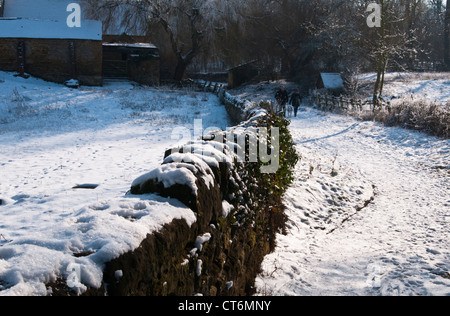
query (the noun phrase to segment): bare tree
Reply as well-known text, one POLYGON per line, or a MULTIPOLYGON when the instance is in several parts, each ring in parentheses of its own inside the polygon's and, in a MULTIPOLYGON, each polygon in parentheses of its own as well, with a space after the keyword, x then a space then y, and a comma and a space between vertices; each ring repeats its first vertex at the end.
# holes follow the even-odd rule
POLYGON ((105 29, 113 28, 123 31, 133 32, 146 35, 150 34, 159 26, 165 33, 169 42, 172 53, 176 58, 176 64, 174 74, 174 79, 180 81, 184 76, 187 67, 198 54, 203 43, 204 34, 210 25, 212 11, 211 1, 193 0, 118 0, 114 1, 108 0, 90 1, 92 14, 103 20, 105 29))
POLYGON ((205 26, 202 24, 203 16, 201 11, 203 4, 199 1, 182 1, 164 1, 160 2, 154 1, 148 1, 150 6, 154 6, 150 9, 151 13, 151 17, 147 24, 151 25, 156 23, 161 25, 169 38, 172 51, 176 55, 177 63, 175 69, 174 79, 178 81, 182 80, 184 76, 187 67, 198 53, 201 46, 204 32, 201 28, 205 26), (190 45, 186 45, 185 40, 180 38, 179 32, 181 33, 179 29, 180 25, 175 26, 171 21, 171 17, 181 15, 186 22, 183 23, 186 29, 191 30, 188 32, 190 39, 190 45))
POLYGON ((419 30, 414 26, 415 20, 414 15, 416 15, 418 6, 422 0, 407 0, 403 2, 394 0, 380 0, 379 3, 381 7, 382 18, 380 28, 374 28, 375 35, 368 40, 364 38, 364 42, 370 47, 370 56, 374 61, 377 74, 377 78, 374 86, 373 99, 374 106, 379 105, 383 97, 384 81, 385 73, 390 62, 395 63, 397 67, 405 69, 401 62, 406 60, 405 64, 411 64, 415 57, 419 53, 418 36, 419 30))
POLYGON ((226 0, 85 0, 91 3, 93 17, 102 19, 106 33, 112 29, 116 35, 125 32, 149 36, 160 47, 163 67, 169 68, 173 79, 181 80, 188 69, 206 71, 212 68, 220 70, 258 59, 267 74, 280 71, 291 79, 312 83, 311 76, 318 71, 336 71, 353 73, 352 69, 378 72, 373 97, 374 103, 378 104, 382 95, 384 82, 384 72, 388 69, 413 69, 421 62, 422 66, 435 67, 444 59, 448 69, 450 64, 449 43, 450 4, 448 0, 445 16, 443 0, 380 0, 376 2, 381 5, 383 18, 380 27, 369 28, 366 23, 366 9, 373 0, 226 0))

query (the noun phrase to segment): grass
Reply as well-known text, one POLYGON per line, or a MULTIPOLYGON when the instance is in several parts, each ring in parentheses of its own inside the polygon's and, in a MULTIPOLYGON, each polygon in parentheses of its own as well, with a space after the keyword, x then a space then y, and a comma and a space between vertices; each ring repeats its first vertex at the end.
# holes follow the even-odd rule
POLYGON ((369 120, 374 120, 382 123, 388 126, 398 126, 409 129, 416 130, 427 133, 431 135, 447 139, 450 138, 450 102, 443 104, 432 102, 423 98, 412 99, 410 98, 403 98, 393 101, 389 108, 378 110, 368 113, 366 112, 359 115, 362 119, 369 120))
MULTIPOLYGON (((423 73, 392 72, 386 74, 384 94, 388 97, 392 97, 389 106, 382 109, 378 109, 374 111, 347 112, 342 113, 357 116, 365 120, 374 120, 382 123, 388 126, 398 126, 409 129, 416 130, 435 136, 447 139, 450 137, 450 100, 445 100, 445 96, 448 95, 449 79, 450 73, 431 73, 427 72, 423 73), (434 100, 433 97, 440 98, 440 100, 434 100), (431 96, 426 94, 431 92, 431 96)), ((365 100, 370 96, 373 91, 374 79, 372 74, 354 76, 350 81, 347 88, 347 92, 351 98, 365 100)))

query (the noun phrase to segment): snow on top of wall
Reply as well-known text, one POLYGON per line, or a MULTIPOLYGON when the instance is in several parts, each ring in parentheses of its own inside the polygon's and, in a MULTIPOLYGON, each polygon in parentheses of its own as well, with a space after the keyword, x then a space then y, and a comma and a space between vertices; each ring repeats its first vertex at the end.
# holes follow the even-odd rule
POLYGON ((102 23, 99 21, 83 20, 80 28, 77 27, 71 28, 67 26, 66 21, 39 20, 29 19, 13 19, 8 18, 4 19, 0 19, 0 38, 34 38, 57 39, 76 39, 95 40, 102 41, 102 23))

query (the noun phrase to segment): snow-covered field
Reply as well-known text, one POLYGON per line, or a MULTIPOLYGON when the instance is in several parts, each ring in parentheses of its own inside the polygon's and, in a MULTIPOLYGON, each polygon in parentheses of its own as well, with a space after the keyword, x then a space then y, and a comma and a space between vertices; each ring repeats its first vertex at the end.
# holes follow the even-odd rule
POLYGON ((296 180, 285 196, 289 219, 287 236, 279 235, 277 250, 265 258, 262 271, 257 280, 257 287, 260 295, 450 295, 450 141, 399 128, 388 128, 373 122, 362 122, 350 117, 320 112, 306 107, 292 122, 291 130, 299 152, 303 158, 296 169, 296 180))
MULTIPOLYGON (((450 73, 416 73, 396 72, 386 73, 385 78, 384 94, 387 98, 391 98, 402 99, 400 98, 415 99, 422 98, 432 102, 447 104, 450 100, 450 73)), ((359 93, 363 97, 370 97, 373 93, 373 88, 376 77, 376 73, 358 75, 359 93)))
POLYGON ((147 234, 176 218, 184 218, 190 223, 195 221, 194 213, 177 201, 154 196, 132 197, 126 195, 134 179, 160 165, 166 149, 178 143, 171 135, 175 127, 194 128, 194 119, 203 119, 203 128, 214 126, 225 129, 228 125, 227 113, 213 94, 190 91, 142 87, 126 82, 106 82, 104 87, 84 87, 74 89, 32 78, 27 80, 0 71, 0 295, 47 295, 46 283, 52 281, 59 275, 71 282, 71 287, 82 292, 85 286, 99 286, 102 279, 102 267, 104 263, 138 246, 147 234), (84 184, 99 185, 93 190, 71 188, 84 184))

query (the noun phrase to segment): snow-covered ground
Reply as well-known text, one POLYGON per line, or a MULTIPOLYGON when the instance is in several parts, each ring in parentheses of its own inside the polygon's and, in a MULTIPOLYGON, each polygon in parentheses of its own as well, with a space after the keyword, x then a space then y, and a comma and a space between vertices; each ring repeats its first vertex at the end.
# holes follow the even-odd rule
POLYGON ((65 277, 73 288, 81 292, 87 286, 99 286, 102 279, 102 268, 104 263, 138 246, 147 234, 176 218, 185 218, 189 224, 195 221, 194 213, 176 200, 150 196, 139 198, 126 195, 134 179, 160 165, 166 149, 178 143, 171 135, 175 127, 194 129, 194 119, 203 119, 203 128, 214 126, 225 129, 229 124, 225 109, 213 94, 193 91, 143 87, 126 82, 106 82, 104 87, 84 87, 74 89, 32 78, 27 79, 17 78, 10 73, 0 72, 0 214, 0 295, 47 295, 45 284, 59 276, 65 277), (93 190, 71 188, 84 184, 99 185, 93 190))
MULTIPOLYGON (((214 126, 225 129, 228 124, 226 112, 216 97, 208 93, 142 87, 124 82, 107 82, 104 87, 72 89, 32 78, 26 80, 0 71, 0 257, 0 295, 46 295, 45 284, 61 274, 71 287, 82 292, 85 286, 98 286, 101 281, 103 263, 138 246, 147 234, 175 218, 184 218, 190 223, 196 220, 194 213, 175 200, 150 195, 139 198, 126 195, 133 180, 161 164, 165 149, 179 143, 170 137, 175 127, 194 128, 194 119, 203 119, 203 128, 214 126), (71 189, 80 184, 98 184, 95 190, 71 189)), ((450 295, 449 223, 450 219, 450 142, 399 128, 387 128, 378 124, 305 108, 292 122, 291 130, 302 158, 297 167, 295 181, 285 197, 289 219, 287 236, 279 235, 277 250, 266 257, 256 285, 260 295, 450 295)), ((290 91, 296 86, 285 81, 242 88, 231 93, 251 99, 273 99, 275 88, 284 83, 290 91)))
MULTIPOLYGON (((380 124, 351 117, 322 112, 304 106, 297 118, 292 118, 291 131, 302 159, 296 168, 295 181, 284 197, 289 219, 287 236, 277 235, 277 250, 264 259, 263 270, 256 280, 258 295, 450 295, 450 140, 443 140, 418 132, 397 128, 386 127, 380 124)), ((423 99, 448 105, 450 83, 448 73, 435 74, 389 73, 386 77, 385 94, 399 98, 423 99)), ((256 100, 273 100, 276 89, 283 84, 290 93, 296 88, 295 84, 282 81, 261 83, 243 87, 230 92, 240 97, 256 100)), ((361 93, 374 82, 373 74, 361 75, 361 93)))
MULTIPOLYGON (((388 98, 407 98, 412 99, 423 98, 429 101, 445 104, 450 101, 450 73, 417 73, 395 72, 386 73, 385 78, 384 95, 388 98)), ((363 98, 372 96, 373 88, 376 78, 376 74, 373 73, 358 75, 359 87, 359 92, 363 98)))
POLYGON ((292 122, 291 130, 299 152, 303 157, 297 168, 295 181, 285 197, 289 219, 287 236, 278 235, 276 251, 265 258, 262 273, 258 276, 256 284, 260 295, 450 295, 450 141, 399 128, 388 128, 373 122, 362 122, 354 118, 321 112, 306 107, 292 122))

